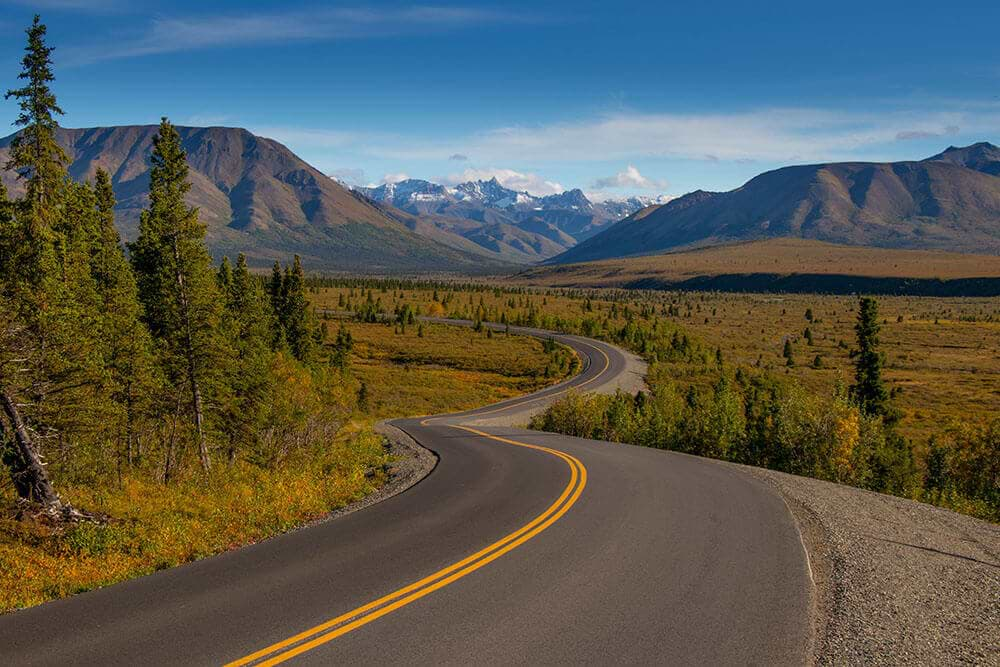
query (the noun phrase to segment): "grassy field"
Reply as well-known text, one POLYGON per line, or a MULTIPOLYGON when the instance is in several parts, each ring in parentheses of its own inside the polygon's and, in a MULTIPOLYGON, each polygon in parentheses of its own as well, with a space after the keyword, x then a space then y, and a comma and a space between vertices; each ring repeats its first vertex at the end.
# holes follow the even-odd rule
POLYGON ((436 324, 409 327, 403 332, 391 325, 348 322, 347 327, 355 340, 353 374, 367 388, 370 415, 377 419, 406 416, 416 416, 469 409, 533 391, 557 380, 562 376, 544 377, 543 372, 549 361, 540 341, 520 336, 496 335, 490 338, 466 328, 436 324))
MULTIPOLYGON (((903 412, 899 427, 904 434, 920 442, 947 427, 953 419, 982 419, 1000 412, 1000 298, 962 299, 883 297, 878 300, 883 321, 881 338, 887 359, 886 380, 897 392, 893 403, 903 412)), ((687 329, 712 348, 721 348, 724 358, 734 363, 772 367, 813 391, 830 392, 838 381, 851 384, 853 368, 850 352, 854 345, 856 299, 849 297, 792 295, 689 294, 672 296, 682 307, 677 320, 687 329), (786 339, 792 342, 794 366, 789 367, 783 354, 786 339), (806 339, 805 330, 810 329, 812 344, 806 339), (812 322, 805 316, 811 310, 812 322)))
POLYGON ((960 254, 935 251, 899 250, 845 246, 800 239, 774 239, 640 257, 536 268, 527 271, 514 278, 517 282, 536 285, 572 287, 620 287, 646 280, 677 283, 704 276, 756 274, 850 276, 860 277, 952 280, 1000 276, 1000 256, 960 254))
MULTIPOLYGON (((405 303, 419 308, 421 313, 475 318, 477 311, 486 319, 531 312, 567 320, 597 318, 619 328, 641 311, 680 327, 709 350, 719 349, 727 363, 769 367, 811 391, 831 393, 838 382, 848 385, 852 382, 852 358, 857 299, 852 296, 751 294, 654 291, 561 289, 526 287, 514 292, 481 288, 477 291, 427 287, 371 290, 371 298, 388 313, 405 303), (787 366, 783 352, 786 339, 792 342, 794 366, 787 366), (805 337, 807 327, 812 335, 812 345, 805 337), (812 322, 805 316, 811 310, 812 322)), ((953 420, 980 420, 1000 412, 1000 298, 878 297, 883 322, 882 341, 887 358, 886 378, 895 391, 894 403, 901 412, 900 430, 920 447, 930 436, 944 432, 953 420)), ((359 287, 322 288, 313 298, 320 307, 336 310, 361 304, 370 295, 359 287)), ((682 383, 688 370, 677 367, 678 378, 682 383)))
MULTIPOLYGON (((463 410, 531 391, 561 378, 543 373, 550 360, 539 341, 519 336, 493 336, 463 328, 440 325, 408 328, 403 334, 391 325, 345 322, 356 343, 343 391, 355 397, 363 382, 367 392, 366 405, 355 405, 325 448, 297 453, 277 467, 259 467, 243 462, 215 467, 208 478, 194 473, 166 485, 153 481, 154 474, 123 476, 113 488, 80 484, 62 488, 63 494, 77 506, 113 517, 107 525, 79 524, 63 530, 43 522, 19 517, 11 488, 0 488, 0 583, 0 612, 21 608, 202 558, 289 530, 363 497, 385 482, 389 456, 371 427, 377 419, 463 410)), ((329 321, 328 331, 335 336, 339 322, 329 321)))

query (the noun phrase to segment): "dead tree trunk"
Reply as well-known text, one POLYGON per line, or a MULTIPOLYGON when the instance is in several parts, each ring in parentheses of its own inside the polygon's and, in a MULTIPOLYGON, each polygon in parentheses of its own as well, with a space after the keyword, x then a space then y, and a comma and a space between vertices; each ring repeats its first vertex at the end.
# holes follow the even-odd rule
POLYGON ((11 474, 19 494, 22 498, 37 502, 48 512, 57 513, 63 509, 63 504, 55 490, 24 422, 13 396, 5 389, 0 389, 0 406, 10 423, 16 450, 12 459, 11 474))

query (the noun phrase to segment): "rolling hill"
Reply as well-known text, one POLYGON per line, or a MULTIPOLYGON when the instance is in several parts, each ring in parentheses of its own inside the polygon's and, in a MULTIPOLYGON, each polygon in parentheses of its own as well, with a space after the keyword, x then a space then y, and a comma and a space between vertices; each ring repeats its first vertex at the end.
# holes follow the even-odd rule
MULTIPOLYGON (((199 208, 202 221, 208 226, 207 243, 215 256, 245 252, 251 262, 259 267, 298 253, 309 268, 374 272, 413 271, 447 271, 482 272, 510 266, 501 256, 475 244, 446 243, 402 222, 310 166, 278 142, 256 136, 243 129, 178 127, 191 169, 188 203, 199 208)), ((146 206, 149 174, 149 158, 157 126, 124 126, 86 129, 57 129, 57 139, 70 156, 69 173, 76 180, 91 180, 98 166, 110 172, 118 201, 115 219, 125 239, 135 239, 140 211, 146 206)), ((11 171, 0 175, 14 195, 21 187, 11 171)), ((5 160, 12 136, 0 140, 0 164, 5 160)))
POLYGON ((660 206, 644 209, 550 260, 554 263, 567 263, 660 252, 671 249, 780 237, 810 239, 840 244, 889 248, 929 249, 1000 254, 1000 148, 982 142, 965 148, 952 147, 940 154, 922 161, 887 163, 835 163, 787 167, 761 174, 734 191, 719 193, 696 191, 660 206))

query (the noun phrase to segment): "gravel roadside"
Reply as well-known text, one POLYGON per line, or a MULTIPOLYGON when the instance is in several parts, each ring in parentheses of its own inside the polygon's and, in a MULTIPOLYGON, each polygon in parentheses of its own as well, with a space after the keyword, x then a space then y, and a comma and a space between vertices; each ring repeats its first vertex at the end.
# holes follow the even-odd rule
POLYGON ((1000 526, 921 503, 826 482, 757 468, 738 466, 774 487, 785 499, 798 524, 808 552, 816 586, 815 661, 822 665, 860 664, 873 665, 1000 665, 1000 526))

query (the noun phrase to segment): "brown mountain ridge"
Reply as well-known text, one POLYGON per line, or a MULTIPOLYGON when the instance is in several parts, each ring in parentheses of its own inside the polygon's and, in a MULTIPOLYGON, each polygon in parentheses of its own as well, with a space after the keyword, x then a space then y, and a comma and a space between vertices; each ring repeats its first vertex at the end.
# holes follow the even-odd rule
MULTIPOLYGON (((208 226, 208 245, 215 256, 245 252, 252 263, 261 266, 298 252, 310 268, 377 272, 410 271, 454 271, 473 272, 497 269, 508 265, 501 257, 477 247, 446 243, 419 233, 315 169, 278 142, 256 136, 244 129, 217 127, 177 127, 191 168, 188 203, 199 208, 201 220, 208 226)), ((124 237, 130 241, 136 237, 139 215, 148 202, 149 162, 156 125, 77 129, 58 128, 57 139, 70 156, 69 174, 76 180, 92 180, 98 166, 111 173, 117 200, 116 221, 124 237)), ((0 177, 15 195, 21 188, 13 172, 1 172, 0 177)), ((0 140, 0 163, 5 161, 13 135, 0 140)))
POLYGON ((554 258, 550 263, 568 263, 654 253, 675 249, 772 238, 802 238, 847 245, 1000 254, 1000 149, 986 142, 962 148, 951 147, 939 155, 920 161, 885 163, 834 163, 786 167, 759 175, 736 190, 720 193, 696 191, 661 206, 646 208, 554 258))

